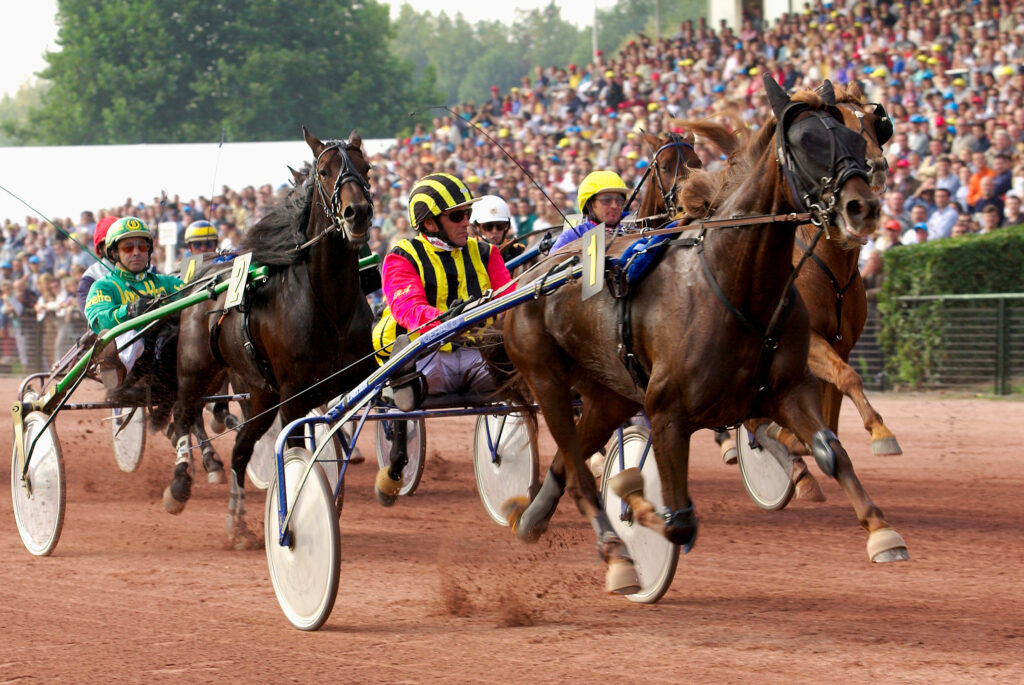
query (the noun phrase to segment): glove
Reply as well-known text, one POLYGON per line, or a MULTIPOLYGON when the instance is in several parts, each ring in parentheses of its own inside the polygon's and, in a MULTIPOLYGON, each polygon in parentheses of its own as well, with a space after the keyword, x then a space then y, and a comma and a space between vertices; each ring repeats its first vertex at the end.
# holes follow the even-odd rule
POLYGON ((453 301, 450 307, 439 317, 439 321, 444 322, 448 321, 462 313, 468 303, 462 299, 458 299, 453 301))
POLYGON ((149 306, 152 302, 154 298, 147 295, 140 295, 139 298, 131 302, 126 305, 126 314, 128 319, 135 318, 146 311, 149 306))

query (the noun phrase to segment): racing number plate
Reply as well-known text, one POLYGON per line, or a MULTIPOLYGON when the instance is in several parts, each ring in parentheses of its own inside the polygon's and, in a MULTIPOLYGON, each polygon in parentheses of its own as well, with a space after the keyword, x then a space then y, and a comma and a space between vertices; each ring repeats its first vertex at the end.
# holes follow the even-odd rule
POLYGON ((249 252, 238 256, 233 261, 233 266, 227 291, 227 296, 225 302, 225 308, 229 308, 237 306, 242 302, 250 263, 253 254, 249 252))
POLYGON ((584 233, 581 239, 583 248, 582 253, 583 264, 582 285, 582 300, 586 300, 604 289, 605 235, 605 224, 601 223, 584 233))

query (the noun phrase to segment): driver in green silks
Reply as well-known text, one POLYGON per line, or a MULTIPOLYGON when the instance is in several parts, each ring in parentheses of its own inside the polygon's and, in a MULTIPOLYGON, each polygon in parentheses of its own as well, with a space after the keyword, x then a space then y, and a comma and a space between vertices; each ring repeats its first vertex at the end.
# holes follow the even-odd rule
MULTIPOLYGON (((183 283, 175 276, 153 273, 149 269, 153 246, 152 232, 140 218, 124 216, 111 226, 106 237, 105 252, 115 269, 92 285, 87 296, 85 314, 90 328, 97 333, 114 327, 143 313, 154 299, 178 291, 183 283)), ((155 352, 158 357, 168 341, 166 326, 157 326, 154 333, 128 343, 139 334, 130 330, 102 351, 97 361, 101 378, 109 391, 118 388, 145 352, 146 337, 153 337, 159 348, 155 352)))

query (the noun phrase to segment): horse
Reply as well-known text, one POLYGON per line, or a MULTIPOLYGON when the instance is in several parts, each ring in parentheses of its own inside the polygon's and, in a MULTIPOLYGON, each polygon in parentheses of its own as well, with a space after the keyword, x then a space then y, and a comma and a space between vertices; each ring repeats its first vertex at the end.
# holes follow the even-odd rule
MULTIPOLYGON (((858 265, 859 251, 865 240, 843 233, 818 242, 810 262, 799 272, 795 284, 810 315, 810 344, 808 368, 821 381, 822 413, 830 430, 838 433, 839 413, 844 394, 853 401, 871 437, 872 450, 875 455, 897 455, 902 453, 897 440, 865 396, 862 378, 848 363, 849 357, 863 330, 867 317, 867 300, 858 265)), ((892 125, 881 105, 865 102, 859 87, 855 84, 848 87, 836 86, 835 99, 846 126, 857 132, 865 139, 868 176, 873 192, 879 194, 885 186, 887 164, 882 148, 891 136, 892 125)), ((791 474, 798 498, 823 502, 824 494, 800 456, 808 454, 807 447, 790 431, 783 429, 773 433, 795 458, 791 474)), ((808 224, 798 227, 793 256, 794 265, 803 259, 806 246, 812 242, 816 228, 808 224)))
POLYGON ((250 286, 241 306, 225 310, 223 294, 217 301, 190 308, 182 314, 178 351, 178 395, 174 415, 174 436, 178 453, 172 482, 164 491, 164 506, 171 514, 181 513, 191 494, 191 443, 185 427, 192 424, 202 395, 221 383, 227 371, 233 387, 248 389, 247 418, 239 430, 232 450, 228 527, 229 540, 238 549, 261 547, 263 537, 254 535, 245 524, 245 471, 256 440, 272 425, 277 405, 286 424, 354 386, 375 370, 371 339, 372 313, 359 285, 358 250, 367 240, 373 214, 367 164, 359 134, 353 131, 348 140, 320 140, 303 127, 303 135, 315 158, 312 173, 301 190, 284 199, 242 237, 240 252, 252 251, 252 261, 270 267, 267 283, 250 286))
MULTIPOLYGON (((608 484, 630 505, 634 519, 689 551, 696 539, 698 523, 687 482, 690 436, 696 429, 729 425, 757 416, 769 416, 810 444, 819 467, 837 480, 851 501, 860 523, 868 530, 868 555, 876 562, 909 559, 903 538, 890 526, 858 480, 847 452, 822 419, 819 385, 807 369, 810 317, 791 285, 792 254, 799 212, 807 210, 827 229, 865 237, 876 229, 881 206, 868 185, 864 140, 842 123, 834 101, 806 90, 792 98, 767 74, 764 81, 774 115, 756 136, 750 133, 719 174, 695 171, 681 187, 680 199, 694 229, 676 240, 635 290, 631 305, 633 350, 648 379, 641 383, 619 356, 623 342, 617 322, 618 302, 607 287, 583 302, 580 285, 574 284, 508 311, 504 323, 504 350, 539 405, 559 450, 534 500, 518 497, 506 502, 505 514, 516 536, 529 543, 543 534, 562 494, 567 491, 596 532, 599 554, 606 563, 606 591, 623 594, 635 593, 640 585, 624 542, 617 537, 599 501, 595 481, 583 461, 605 443, 615 429, 642 407, 647 412, 666 511, 658 512, 644 497, 640 471, 628 468, 608 484), (734 220, 736 228, 706 229, 701 220, 734 220), (573 421, 572 390, 584 397, 580 421, 573 421)), ((735 133, 715 122, 687 122, 688 130, 726 146, 735 133)), ((577 255, 579 244, 571 244, 535 267, 540 274, 577 255)), ((635 238, 610 243, 605 254, 619 255, 635 238)))

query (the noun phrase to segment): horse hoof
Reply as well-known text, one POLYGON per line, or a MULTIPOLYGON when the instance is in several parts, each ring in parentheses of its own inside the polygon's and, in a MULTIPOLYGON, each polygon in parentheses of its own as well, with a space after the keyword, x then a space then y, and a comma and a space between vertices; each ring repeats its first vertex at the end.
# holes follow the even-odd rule
POLYGON ((384 467, 379 470, 375 480, 375 485, 374 489, 376 498, 380 504, 386 507, 392 506, 396 501, 403 485, 403 478, 400 477, 397 481, 392 479, 388 467, 384 467))
POLYGON ((530 535, 524 536, 520 534, 519 524, 520 520, 530 503, 530 498, 523 496, 516 496, 505 501, 501 506, 501 513, 512 530, 515 535, 525 542, 536 542, 538 535, 530 535))
POLYGON ((635 467, 625 469, 609 479, 608 486, 619 498, 625 500, 630 494, 639 493, 643 497, 644 484, 643 477, 639 469, 635 467))
POLYGON ((822 502, 826 501, 826 497, 819 484, 809 473, 805 473, 795 484, 795 496, 801 500, 813 502, 822 502))
POLYGON ((902 454, 902 450, 899 445, 896 437, 889 437, 872 440, 872 453, 877 456, 898 456, 902 454))
POLYGON ((234 551, 249 551, 263 549, 264 545, 264 540, 250 531, 244 520, 229 514, 227 522, 228 541, 234 551))
POLYGON ((606 575, 606 592, 610 594, 634 594, 641 589, 639 579, 634 566, 630 561, 623 559, 613 559, 609 563, 606 575))
POLYGON ((218 470, 216 471, 211 471, 207 473, 208 483, 213 484, 223 484, 225 481, 224 474, 223 470, 218 470))
POLYGON ((872 562, 879 563, 884 563, 909 560, 909 554, 904 540, 900 534, 892 528, 883 528, 870 533, 867 545, 867 552, 872 562))
POLYGON ((738 462, 738 451, 736 442, 733 438, 729 438, 721 443, 720 448, 721 457, 726 465, 736 465, 738 462))
POLYGON ((607 457, 604 453, 599 452, 590 457, 589 462, 588 462, 591 473, 595 479, 595 481, 603 477, 603 474, 607 457))
POLYGON ((178 515, 184 510, 187 500, 183 501, 180 501, 173 496, 171 485, 164 489, 163 498, 163 503, 167 512, 173 515, 178 515))
POLYGON ((353 465, 357 464, 361 464, 365 462, 365 458, 362 454, 360 450, 356 447, 349 458, 349 464, 353 465))
POLYGON ((210 427, 214 434, 220 434, 226 432, 227 428, 226 424, 215 418, 211 418, 210 427))

